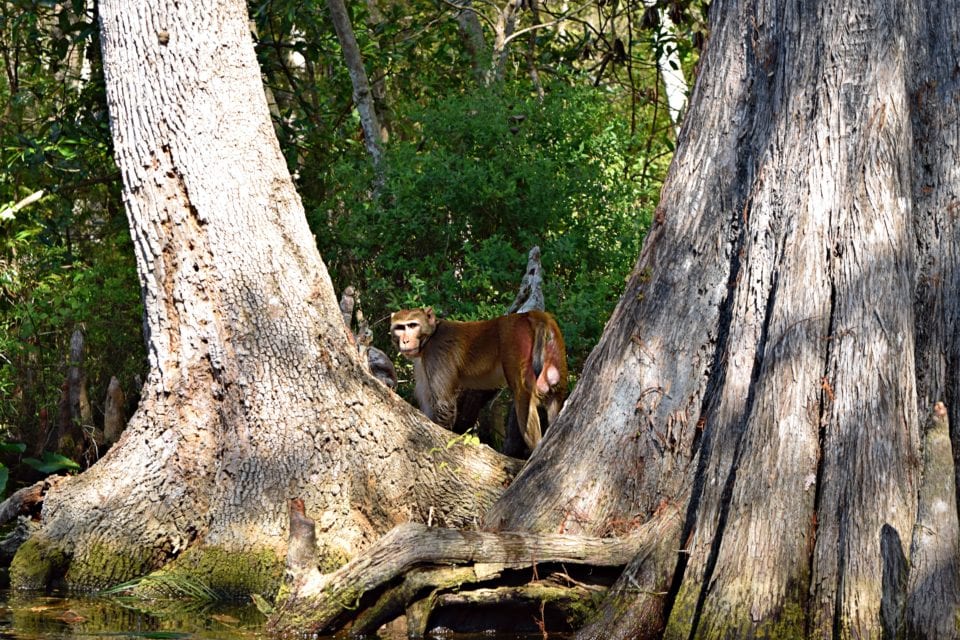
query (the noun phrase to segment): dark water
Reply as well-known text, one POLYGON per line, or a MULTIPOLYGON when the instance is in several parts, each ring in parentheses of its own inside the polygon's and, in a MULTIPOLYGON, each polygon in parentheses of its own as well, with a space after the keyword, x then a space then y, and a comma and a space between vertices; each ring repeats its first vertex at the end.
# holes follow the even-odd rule
MULTIPOLYGON (((209 604, 190 601, 148 601, 110 597, 63 597, 0 591, 0 639, 35 640, 106 639, 110 640, 147 639, 192 640, 196 639, 249 640, 270 638, 263 630, 265 618, 254 605, 221 603, 209 604)), ((543 633, 529 634, 443 634, 430 636, 449 640, 544 640, 543 633)), ((406 635, 397 624, 395 630, 385 630, 375 637, 384 640, 405 640, 406 635)), ((549 640, 561 640, 566 635, 550 633, 549 640)))
POLYGON ((127 599, 98 597, 74 598, 2 592, 0 596, 0 639, 77 639, 82 638, 141 639, 145 638, 166 639, 216 638, 220 639, 263 638, 269 637, 261 631, 266 618, 252 605, 224 604, 209 605, 186 601, 147 602, 127 599))

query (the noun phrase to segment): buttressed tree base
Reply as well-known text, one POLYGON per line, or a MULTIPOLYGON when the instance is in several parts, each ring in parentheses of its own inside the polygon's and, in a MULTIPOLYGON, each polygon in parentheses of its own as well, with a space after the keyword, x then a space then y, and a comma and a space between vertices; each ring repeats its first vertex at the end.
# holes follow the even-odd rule
MULTIPOLYGON (((139 409, 116 447, 96 466, 47 493, 41 529, 19 550, 11 575, 15 587, 41 586, 60 576, 71 587, 101 587, 157 570, 174 571, 220 552, 263 568, 262 592, 275 595, 290 534, 288 500, 298 497, 315 525, 321 565, 291 574, 271 624, 307 632, 345 621, 331 607, 370 601, 428 619, 451 582, 477 584, 526 563, 530 585, 547 563, 605 566, 620 576, 603 597, 587 586, 576 602, 602 600, 599 617, 568 619, 584 638, 691 637, 956 637, 958 592, 956 494, 953 455, 940 455, 960 423, 960 260, 956 186, 960 180, 959 2, 714 0, 712 30, 654 225, 621 300, 563 411, 518 476, 515 463, 485 447, 463 447, 366 375, 345 345, 343 323, 273 135, 242 2, 154 3, 134 14, 125 3, 103 0, 99 6, 112 129, 144 291, 151 369, 139 409), (418 584, 417 568, 431 559, 458 562, 448 577, 418 584), (590 536, 589 559, 551 535, 590 536), (429 521, 463 531, 425 532, 410 524, 429 521), (432 536, 420 556, 398 552, 432 536), (384 580, 411 585, 403 594, 383 589, 384 580), (385 557, 382 545, 414 536, 385 557)), ((515 595, 545 604, 555 590, 515 595)), ((459 591, 461 610, 480 611, 459 591)))

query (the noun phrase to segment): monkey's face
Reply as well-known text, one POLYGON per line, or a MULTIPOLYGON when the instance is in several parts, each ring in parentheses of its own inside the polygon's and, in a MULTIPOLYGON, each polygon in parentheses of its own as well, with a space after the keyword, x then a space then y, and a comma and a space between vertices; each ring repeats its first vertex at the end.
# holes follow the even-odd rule
POLYGON ((425 309, 413 309, 397 311, 391 315, 391 331, 394 342, 401 354, 408 358, 413 359, 421 356, 426 339, 432 334, 436 324, 436 319, 431 308, 425 309))

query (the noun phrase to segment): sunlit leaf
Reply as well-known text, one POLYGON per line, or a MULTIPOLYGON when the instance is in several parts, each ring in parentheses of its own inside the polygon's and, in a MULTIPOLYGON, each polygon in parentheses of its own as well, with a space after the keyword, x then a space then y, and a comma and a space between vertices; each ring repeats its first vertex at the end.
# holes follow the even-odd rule
POLYGON ((30 457, 23 459, 23 463, 43 473, 49 474, 67 470, 80 470, 79 464, 67 457, 60 454, 44 451, 41 460, 30 457))

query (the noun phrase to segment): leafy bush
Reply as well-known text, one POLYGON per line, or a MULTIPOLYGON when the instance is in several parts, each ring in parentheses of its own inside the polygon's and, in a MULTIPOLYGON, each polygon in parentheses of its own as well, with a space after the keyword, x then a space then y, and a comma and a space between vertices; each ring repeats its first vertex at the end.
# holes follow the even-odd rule
MULTIPOLYGON (((657 184, 639 178, 638 142, 626 130, 609 97, 595 88, 555 83, 541 101, 518 87, 465 92, 410 111, 402 120, 412 123, 399 140, 387 146, 385 184, 375 197, 370 192, 372 177, 365 156, 346 157, 333 167, 334 180, 342 189, 307 213, 339 290, 350 284, 363 290, 368 317, 383 319, 396 307, 431 304, 448 317, 471 319, 500 315, 515 297, 531 245, 542 247, 547 308, 557 315, 566 336, 574 372, 598 338, 639 252, 640 243, 649 223, 657 184)), ((383 341, 386 330, 377 331, 383 341)))
MULTIPOLYGON (((72 332, 81 327, 85 337, 84 369, 91 401, 96 409, 103 398, 111 376, 117 376, 130 394, 134 390, 134 378, 145 372, 145 351, 141 329, 142 312, 131 241, 126 231, 101 229, 95 241, 71 251, 64 247, 37 241, 47 232, 41 227, 33 227, 29 234, 21 234, 19 243, 8 243, 8 250, 17 257, 5 259, 0 280, 0 394, 4 399, 0 404, 0 428, 3 434, 39 447, 43 445, 43 425, 55 425, 72 332)), ((46 446, 55 447, 57 443, 50 441, 46 446)), ((29 220, 22 225, 30 229, 29 220)))

